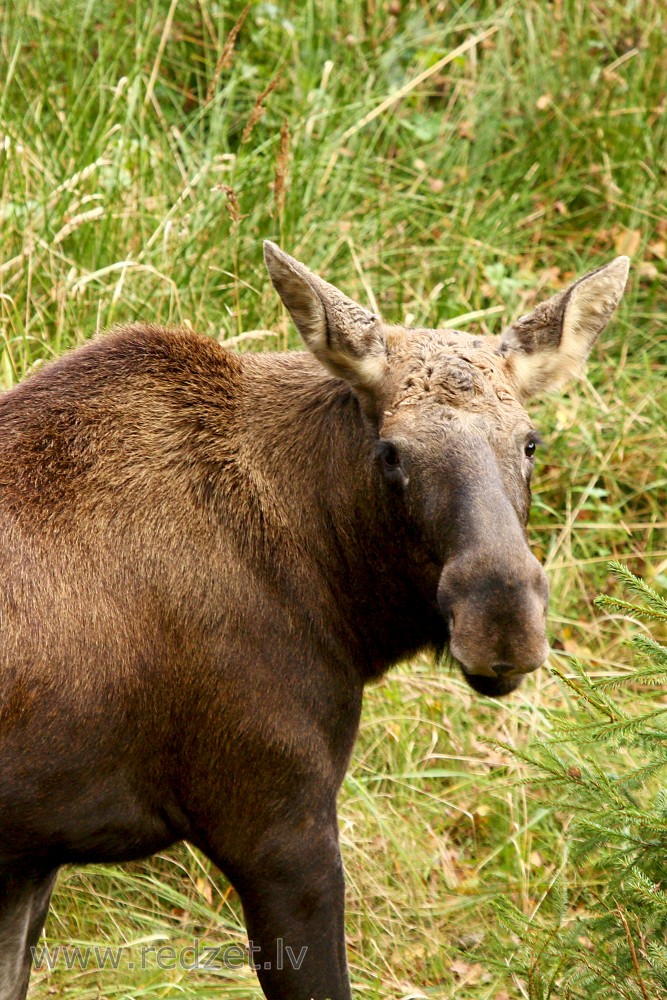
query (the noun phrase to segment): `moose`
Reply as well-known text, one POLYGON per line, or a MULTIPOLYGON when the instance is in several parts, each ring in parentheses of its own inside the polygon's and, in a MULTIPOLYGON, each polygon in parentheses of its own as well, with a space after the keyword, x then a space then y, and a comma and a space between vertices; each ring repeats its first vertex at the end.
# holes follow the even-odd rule
POLYGON ((262 989, 269 1000, 350 1000, 344 936, 344 876, 338 843, 336 800, 354 744, 365 683, 421 650, 448 651, 473 689, 490 697, 507 695, 546 660, 547 579, 526 541, 531 475, 538 436, 522 404, 534 394, 555 389, 577 374, 624 292, 630 260, 620 257, 549 298, 496 336, 388 325, 268 241, 264 256, 271 280, 309 350, 237 354, 188 329, 134 323, 101 335, 35 371, 0 398, 0 1000, 20 1000, 26 995, 33 951, 45 919, 58 869, 61 865, 138 860, 184 839, 199 848, 225 873, 240 897, 262 989), (280 938, 300 960, 278 969, 270 960, 280 938))

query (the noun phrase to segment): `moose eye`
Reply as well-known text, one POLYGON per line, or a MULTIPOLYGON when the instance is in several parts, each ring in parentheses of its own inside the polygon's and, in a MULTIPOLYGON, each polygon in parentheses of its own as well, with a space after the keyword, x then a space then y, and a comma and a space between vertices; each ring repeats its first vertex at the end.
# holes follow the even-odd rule
POLYGON ((524 453, 527 458, 532 461, 535 455, 536 449, 539 444, 542 444, 542 440, 537 433, 533 433, 526 442, 524 446, 524 453))
POLYGON ((384 475, 389 481, 399 483, 404 486, 407 482, 407 478, 401 466, 401 459, 398 448, 392 441, 385 439, 381 439, 376 446, 376 454, 380 461, 384 475))
POLYGON ((388 440, 381 440, 378 445, 377 451, 383 465, 389 469, 398 467, 400 464, 400 457, 396 445, 392 442, 388 440))

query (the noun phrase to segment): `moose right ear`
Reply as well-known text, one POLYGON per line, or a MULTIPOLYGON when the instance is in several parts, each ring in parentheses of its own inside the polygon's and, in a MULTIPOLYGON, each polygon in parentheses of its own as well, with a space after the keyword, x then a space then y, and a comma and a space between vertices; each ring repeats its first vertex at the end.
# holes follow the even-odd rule
POLYGON ((318 359, 332 374, 349 382, 359 394, 366 410, 372 410, 386 370, 386 345, 379 317, 347 297, 335 287, 317 276, 270 241, 264 241, 264 259, 273 284, 290 314, 306 345, 318 359))

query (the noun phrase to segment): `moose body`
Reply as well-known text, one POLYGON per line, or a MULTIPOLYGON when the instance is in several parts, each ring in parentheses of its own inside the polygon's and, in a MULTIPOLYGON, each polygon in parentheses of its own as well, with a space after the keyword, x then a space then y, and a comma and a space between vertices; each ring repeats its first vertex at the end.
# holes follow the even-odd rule
POLYGON ((476 338, 464 333, 389 327, 269 243, 265 251, 271 277, 311 352, 238 356, 191 332, 137 324, 100 337, 41 369, 0 398, 0 1000, 21 1000, 59 865, 139 859, 184 838, 203 850, 227 875, 240 894, 264 992, 270 1000, 345 1000, 350 997, 344 945, 344 884, 337 839, 336 797, 352 752, 365 682, 422 648, 450 649, 472 687, 491 695, 506 694, 545 659, 546 580, 525 539, 535 433, 521 403, 534 392, 561 383, 582 363, 622 294, 629 262, 623 257, 555 296, 496 338, 476 338), (301 961, 265 969, 262 955, 274 955, 278 937, 301 961))

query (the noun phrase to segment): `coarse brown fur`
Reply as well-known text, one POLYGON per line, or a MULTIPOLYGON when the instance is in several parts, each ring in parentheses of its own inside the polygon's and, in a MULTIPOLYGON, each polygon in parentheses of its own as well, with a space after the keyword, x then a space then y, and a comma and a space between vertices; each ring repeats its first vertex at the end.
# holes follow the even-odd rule
MULTIPOLYGON (((189 331, 136 324, 102 336, 36 372, 0 399, 0 1000, 20 1000, 27 989, 31 951, 43 923, 56 870, 63 863, 128 860, 186 838, 213 858, 240 891, 251 939, 269 955, 279 937, 305 958, 298 968, 257 969, 269 1000, 344 1000, 349 997, 343 938, 343 880, 337 844, 335 800, 353 747, 364 683, 421 648, 451 646, 472 686, 491 694, 507 693, 545 658, 546 582, 525 541, 532 427, 522 406, 525 384, 515 371, 522 349, 514 326, 501 341, 461 333, 388 327, 271 245, 266 257, 273 280, 313 353, 236 355, 189 331)), ((559 339, 544 342, 551 370, 559 339)), ((616 281, 606 319, 623 291, 616 281)), ((566 328, 566 303, 552 310, 566 328)), ((584 355, 600 331, 596 327, 586 341, 584 355)))

